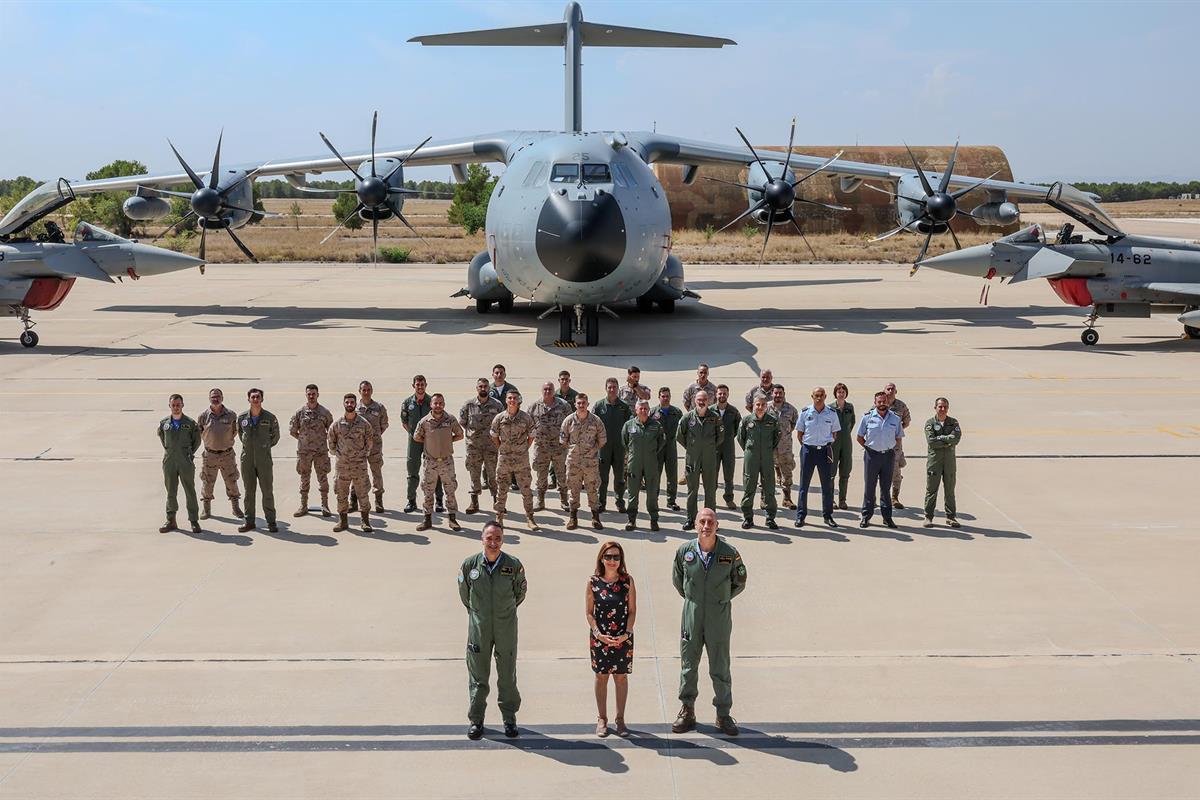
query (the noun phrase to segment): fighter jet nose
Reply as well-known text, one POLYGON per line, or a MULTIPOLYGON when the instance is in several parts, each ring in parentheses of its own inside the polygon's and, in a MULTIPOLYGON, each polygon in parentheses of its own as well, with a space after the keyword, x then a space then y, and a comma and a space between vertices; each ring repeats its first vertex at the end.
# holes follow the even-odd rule
POLYGON ((599 280, 616 271, 623 259, 626 247, 626 226, 619 204, 611 194, 596 192, 591 200, 571 200, 568 195, 555 193, 545 203, 539 216, 535 241, 538 258, 548 271, 561 280, 576 282, 590 282, 599 280))
POLYGON ((967 276, 985 276, 991 268, 992 255, 991 250, 991 245, 985 244, 950 252, 920 261, 918 266, 925 267, 967 276))
POLYGON ((137 243, 132 243, 127 246, 133 258, 135 271, 142 276, 163 274, 199 266, 207 262, 187 254, 149 245, 137 243))

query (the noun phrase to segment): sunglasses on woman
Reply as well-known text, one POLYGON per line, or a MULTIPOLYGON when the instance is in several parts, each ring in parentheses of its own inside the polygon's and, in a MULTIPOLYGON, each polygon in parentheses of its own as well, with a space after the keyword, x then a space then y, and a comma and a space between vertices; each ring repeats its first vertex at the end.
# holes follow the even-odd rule
POLYGON ((602 556, 603 560, 610 561, 621 561, 621 555, 617 554, 607 553, 602 556))

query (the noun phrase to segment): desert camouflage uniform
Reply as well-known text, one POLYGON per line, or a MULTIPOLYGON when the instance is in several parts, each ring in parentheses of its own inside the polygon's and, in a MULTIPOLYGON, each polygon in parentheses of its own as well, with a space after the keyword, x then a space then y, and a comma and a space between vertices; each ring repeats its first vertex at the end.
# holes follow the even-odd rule
MULTIPOLYGON (((896 441, 891 492, 893 500, 898 500, 903 477, 902 469, 907 463, 903 447, 903 437, 896 441)), ((908 426, 911 422, 911 412, 905 403, 897 397, 893 401, 889 409, 900 418, 902 426, 908 426)))
MULTIPOLYGON (((373 439, 372 448, 367 457, 371 481, 368 487, 381 494, 384 490, 382 475, 383 459, 383 435, 389 427, 388 413, 385 406, 373 399, 369 406, 365 406, 360 402, 357 408, 357 414, 369 422, 373 431, 373 439)), ((356 483, 355 488, 356 494, 360 491, 356 483)))
POLYGON ((497 471, 496 475, 498 487, 494 510, 497 514, 505 513, 508 491, 507 483, 511 475, 523 497, 525 514, 533 515, 533 501, 529 457, 530 439, 534 429, 534 422, 528 413, 518 409, 516 415, 510 415, 506 411, 496 416, 491 425, 491 434, 498 440, 497 471))
POLYGON ((649 401, 650 395, 648 387, 639 383, 634 386, 630 386, 626 381, 618 391, 618 398, 628 406, 631 410, 635 410, 637 401, 641 399, 646 399, 649 401))
MULTIPOLYGON (((563 420, 575 410, 563 399, 555 397, 549 405, 540 400, 531 404, 527 412, 534 421, 533 470, 536 475, 536 489, 540 497, 547 491, 550 468, 554 468, 558 474, 565 474, 565 447, 559 442, 563 420)), ((560 486, 560 496, 565 506, 567 501, 567 493, 564 486, 560 486)))
POLYGON ((220 415, 213 414, 209 406, 198 417, 196 422, 200 430, 203 449, 201 474, 202 486, 201 500, 211 501, 216 478, 219 470, 223 478, 228 499, 233 500, 239 499, 241 494, 238 483, 239 475, 234 449, 234 443, 237 436, 237 414, 226 406, 220 415))
POLYGON ((422 453, 423 470, 420 483, 423 494, 423 513, 429 515, 433 514, 436 489, 440 481, 443 488, 447 510, 451 514, 457 514, 456 490, 457 486, 453 458, 453 442, 455 436, 463 436, 462 425, 450 414, 444 412, 439 420, 430 413, 423 418, 414 431, 413 440, 423 446, 422 453))
POLYGON ((566 446, 565 463, 566 467, 565 478, 570 495, 570 511, 577 511, 580 504, 581 487, 587 492, 590 511, 599 512, 599 451, 606 443, 606 433, 604 425, 595 414, 590 413, 581 420, 574 412, 563 421, 559 440, 566 446))
POLYGON ((682 397, 682 401, 685 411, 689 411, 693 408, 695 395, 700 391, 704 391, 707 393, 710 405, 715 405, 717 386, 710 381, 703 384, 696 382, 691 383, 684 391, 682 397))
POLYGON ((329 453, 336 457, 335 486, 338 514, 349 514, 349 493, 353 485, 360 511, 366 514, 369 510, 369 455, 376 446, 377 439, 373 427, 364 416, 358 415, 352 420, 347 420, 343 414, 329 427, 327 438, 329 453))
MULTIPOLYGON (((753 412, 753 403, 756 396, 761 395, 766 398, 767 402, 768 410, 770 410, 771 404, 771 395, 773 390, 774 384, 765 389, 759 384, 755 384, 746 394, 744 400, 744 404, 746 411, 753 412)), ((715 396, 710 396, 710 405, 715 405, 715 396)))
POLYGON ((476 495, 481 493, 481 471, 484 484, 489 491, 496 493, 496 471, 497 449, 490 437, 491 424, 495 417, 504 411, 504 405, 489 395, 482 403, 477 396, 463 404, 460 410, 458 419, 464 431, 466 444, 466 468, 471 482, 470 493, 476 495))
POLYGON ((785 499, 785 505, 790 505, 792 479, 796 464, 793 446, 795 428, 799 413, 797 408, 785 401, 780 407, 768 402, 767 411, 776 417, 779 423, 780 437, 775 453, 775 465, 777 478, 785 499))
POLYGON ((297 440, 297 457, 296 468, 300 478, 299 490, 302 498, 308 498, 310 487, 311 473, 315 468, 320 494, 323 500, 327 498, 329 490, 328 476, 331 466, 327 445, 328 430, 333 421, 333 414, 319 403, 315 409, 310 409, 305 403, 291 418, 289 427, 290 433, 297 440))

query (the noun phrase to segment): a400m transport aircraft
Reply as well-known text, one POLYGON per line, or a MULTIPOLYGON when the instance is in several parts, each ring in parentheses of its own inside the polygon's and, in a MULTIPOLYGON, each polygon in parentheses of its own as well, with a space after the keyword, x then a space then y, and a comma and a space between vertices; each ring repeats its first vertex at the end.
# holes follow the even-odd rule
MULTIPOLYGON (((469 263, 465 290, 482 314, 495 305, 510 310, 515 297, 526 298, 560 313, 560 342, 582 334, 588 346, 599 344, 599 315, 618 303, 636 301, 640 309, 670 312, 687 291, 683 264, 671 253, 672 227, 665 191, 649 165, 660 163, 684 165, 684 182, 691 183, 706 164, 749 167, 745 185, 749 207, 733 221, 748 218, 767 226, 765 245, 775 224, 798 226, 795 203, 821 204, 797 196, 797 186, 819 171, 840 179, 842 192, 856 191, 866 179, 887 183, 896 205, 899 225, 891 234, 909 232, 925 236, 918 261, 923 259, 932 235, 946 233, 955 215, 967 215, 984 226, 1004 226, 1018 221, 1017 201, 1094 206, 1091 198, 1078 191, 953 175, 953 158, 944 174, 924 174, 914 158, 914 170, 822 158, 774 151, 762 159, 743 135, 744 146, 715 145, 654 132, 584 131, 582 118, 581 51, 583 47, 647 47, 718 48, 736 43, 729 39, 584 22, 579 3, 570 2, 560 23, 414 37, 422 45, 559 46, 565 50, 565 122, 563 131, 506 131, 375 151, 373 130, 370 150, 342 155, 322 136, 334 157, 281 160, 220 170, 220 142, 211 172, 197 173, 175 152, 186 173, 115 178, 69 184, 75 194, 134 189, 124 212, 133 219, 154 220, 170 212, 163 188, 189 183, 192 214, 202 231, 225 230, 249 257, 253 256, 232 231, 250 221, 250 182, 259 177, 281 175, 302 188, 307 174, 348 169, 354 173, 359 215, 373 223, 403 214, 403 166, 450 165, 460 181, 469 162, 500 162, 506 167, 490 198, 485 228, 486 248, 469 263), (986 202, 969 211, 958 208, 958 198, 975 188, 986 190, 986 202)), ((0 237, 22 228, 64 198, 61 181, 36 188, 0 222, 0 237)))

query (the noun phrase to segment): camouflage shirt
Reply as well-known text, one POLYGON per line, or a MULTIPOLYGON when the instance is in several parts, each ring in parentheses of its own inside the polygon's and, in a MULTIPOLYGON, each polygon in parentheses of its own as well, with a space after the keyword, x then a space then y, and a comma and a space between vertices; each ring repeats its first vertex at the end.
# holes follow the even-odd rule
POLYGON ((534 428, 534 422, 528 413, 518 409, 517 414, 511 415, 505 411, 494 418, 491 425, 491 434, 501 456, 514 456, 527 455, 534 428))
POLYGON ((289 427, 290 435, 297 440, 297 453, 323 452, 327 446, 328 429, 333 422, 333 415, 327 408, 318 404, 315 409, 310 409, 306 403, 291 418, 289 427))
POLYGON ((710 381, 703 384, 696 382, 691 383, 685 390, 682 396, 684 410, 691 410, 694 404, 694 398, 697 393, 702 390, 707 393, 710 405, 715 404, 717 387, 710 381))
POLYGON ((490 437, 490 431, 493 420, 496 416, 504 411, 504 406, 494 398, 489 395, 482 402, 477 396, 463 404, 460 410, 458 419, 464 431, 468 448, 494 449, 494 445, 490 437))
POLYGON ((777 448, 777 452, 793 452, 793 433, 795 429, 799 414, 798 410, 792 405, 786 401, 780 406, 776 406, 772 403, 767 406, 767 411, 779 420, 780 438, 777 448))
POLYGON ((547 404, 540 400, 530 405, 527 412, 534 421, 534 440, 541 446, 558 446, 563 420, 575 410, 565 400, 556 397, 552 400, 552 404, 547 404))
POLYGON ((237 413, 223 406, 221 414, 214 414, 209 406, 198 416, 196 421, 201 434, 203 446, 207 449, 218 451, 224 451, 232 448, 237 437, 237 413))
POLYGON ((643 399, 649 400, 650 394, 648 387, 639 383, 633 386, 629 385, 627 381, 618 391, 618 398, 628 406, 633 411, 638 400, 643 399))
MULTIPOLYGON (((760 384, 756 384, 745 394, 745 409, 753 413, 753 405, 755 397, 760 394, 766 398, 769 411, 771 404, 771 394, 773 390, 774 384, 764 389, 760 384)), ((710 398, 710 404, 715 404, 715 397, 710 398)))
POLYGON ((344 459, 349 462, 365 461, 375 445, 376 437, 373 427, 362 414, 357 414, 353 420, 348 420, 344 415, 340 417, 330 426, 327 436, 329 452, 337 457, 340 461, 344 459))
POLYGON ((419 422, 413 434, 414 441, 423 444, 423 454, 431 458, 446 458, 453 456, 453 441, 463 438, 463 430, 459 421, 449 414, 443 412, 440 419, 429 413, 419 422))
POLYGON ((382 452, 382 437, 389 426, 387 408, 373 399, 369 405, 364 405, 360 402, 357 408, 357 414, 365 418, 370 424, 374 432, 372 453, 382 452))
POLYGON ((579 463, 585 459, 598 461, 600 449, 606 444, 607 438, 604 425, 595 414, 589 413, 580 420, 578 414, 572 414, 565 419, 561 427, 560 440, 567 448, 566 459, 574 463, 579 463))
POLYGON ((899 417, 901 422, 902 426, 907 427, 911 422, 911 414, 907 405, 897 397, 892 402, 889 409, 899 417))

